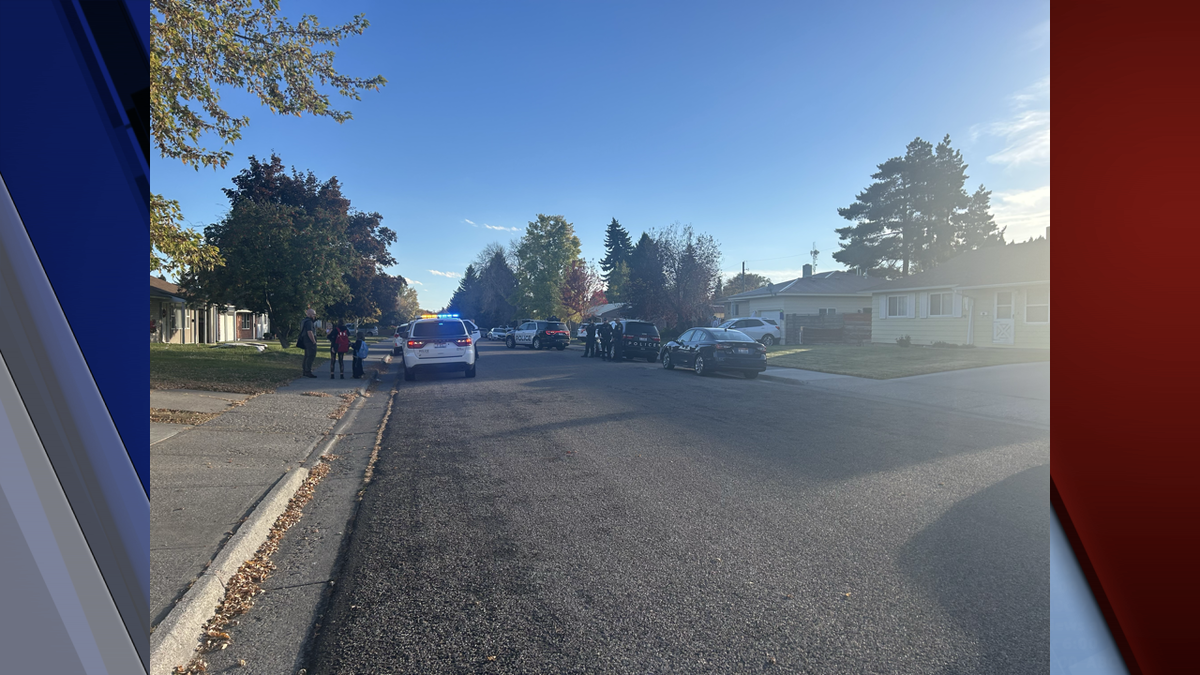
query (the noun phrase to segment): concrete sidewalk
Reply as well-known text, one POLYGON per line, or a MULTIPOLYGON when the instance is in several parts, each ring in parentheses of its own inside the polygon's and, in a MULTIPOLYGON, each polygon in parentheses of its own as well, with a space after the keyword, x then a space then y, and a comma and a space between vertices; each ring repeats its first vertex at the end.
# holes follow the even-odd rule
POLYGON ((804 385, 814 389, 870 399, 902 402, 923 407, 947 410, 1047 429, 1050 425, 1050 362, 1040 362, 968 369, 886 380, 879 380, 786 368, 769 367, 759 378, 773 381, 804 385))
MULTIPOLYGON (((314 453, 341 423, 330 416, 348 402, 342 395, 366 393, 375 370, 391 354, 390 345, 373 345, 363 380, 350 379, 350 363, 346 363, 347 379, 330 379, 317 367, 318 378, 300 378, 274 392, 257 396, 180 390, 151 392, 151 407, 222 414, 200 425, 167 430, 152 431, 151 462, 151 626, 179 624, 172 612, 193 584, 239 533, 257 522, 270 501, 286 503, 293 478, 314 459, 314 453)), ((252 554, 262 540, 248 543, 252 554)), ((215 605, 202 608, 207 619, 215 605)), ((152 645, 161 640, 163 635, 152 635, 152 645)), ((200 625, 182 631, 194 630, 198 640, 200 625)), ((180 425, 151 425, 172 428, 180 425)))

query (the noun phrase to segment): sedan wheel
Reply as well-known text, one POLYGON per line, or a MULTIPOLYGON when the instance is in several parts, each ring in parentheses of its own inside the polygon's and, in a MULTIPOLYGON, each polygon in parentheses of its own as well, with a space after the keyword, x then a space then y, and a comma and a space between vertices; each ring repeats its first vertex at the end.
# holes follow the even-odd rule
POLYGON ((674 369, 674 365, 672 362, 669 352, 665 352, 662 356, 662 365, 664 369, 670 370, 674 369))
POLYGON ((699 355, 697 355, 695 360, 694 369, 695 374, 701 376, 705 374, 706 370, 705 361, 703 357, 699 355))
POLYGON ((764 345, 769 347, 775 345, 775 339, 772 335, 767 335, 761 340, 764 345))

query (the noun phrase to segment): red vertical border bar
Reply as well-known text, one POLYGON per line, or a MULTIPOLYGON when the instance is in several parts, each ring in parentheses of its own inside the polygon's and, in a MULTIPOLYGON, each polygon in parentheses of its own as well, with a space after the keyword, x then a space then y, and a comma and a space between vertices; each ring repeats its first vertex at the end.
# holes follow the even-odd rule
POLYGON ((1200 412, 1200 367, 1200 311, 1195 300, 1200 224, 1200 66, 1195 45, 1200 31, 1196 7, 1183 3, 1055 2, 1052 6, 1052 60, 1054 115, 1055 254, 1052 264, 1057 304, 1053 362, 1052 503, 1131 673, 1153 675, 1194 671, 1194 638, 1200 623, 1200 564, 1200 508, 1194 495, 1200 471, 1200 435, 1195 425, 1200 412))

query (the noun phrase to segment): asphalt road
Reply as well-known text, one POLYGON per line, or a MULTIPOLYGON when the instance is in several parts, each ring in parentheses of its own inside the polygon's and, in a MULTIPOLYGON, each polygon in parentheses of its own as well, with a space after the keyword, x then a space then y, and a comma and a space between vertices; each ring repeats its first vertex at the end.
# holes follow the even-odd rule
POLYGON ((402 384, 373 480, 364 497, 337 584, 309 658, 308 674, 355 673, 1009 673, 1044 672, 1049 662, 1049 441, 1047 432, 917 407, 839 395, 777 383, 663 370, 656 364, 583 360, 580 352, 513 350, 485 342, 475 379, 445 373, 402 384))

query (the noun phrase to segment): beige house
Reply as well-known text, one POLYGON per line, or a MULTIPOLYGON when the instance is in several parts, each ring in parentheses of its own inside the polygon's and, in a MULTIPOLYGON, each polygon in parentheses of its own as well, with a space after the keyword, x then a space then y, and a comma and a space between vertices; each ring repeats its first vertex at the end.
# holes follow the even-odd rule
POLYGON ((783 335, 788 336, 787 319, 788 315, 830 316, 841 314, 872 313, 873 304, 862 292, 879 285, 881 281, 876 278, 861 276, 851 272, 839 271, 812 273, 812 266, 807 264, 803 266, 803 276, 792 280, 729 296, 724 301, 726 319, 738 317, 760 317, 774 319, 783 329, 783 335))
POLYGON ((1048 239, 986 248, 960 254, 929 271, 884 283, 863 293, 870 295, 873 312, 871 328, 871 342, 892 343, 907 335, 913 344, 927 345, 939 342, 961 345, 1050 349, 1050 245, 1048 239))
POLYGON ((241 340, 262 340, 264 335, 270 331, 268 317, 229 305, 216 305, 188 300, 182 290, 176 285, 151 275, 150 280, 150 304, 151 342, 178 344, 214 343, 241 340))

